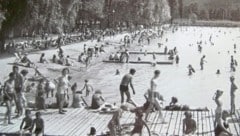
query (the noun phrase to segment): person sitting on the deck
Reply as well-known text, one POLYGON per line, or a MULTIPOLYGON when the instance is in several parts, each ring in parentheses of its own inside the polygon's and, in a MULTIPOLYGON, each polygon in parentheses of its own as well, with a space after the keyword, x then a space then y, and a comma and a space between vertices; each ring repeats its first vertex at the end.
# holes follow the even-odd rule
POLYGON ((31 67, 29 66, 33 65, 35 64, 31 62, 29 58, 28 59, 26 52, 21 59, 21 61, 19 62, 26 64, 27 67, 31 67))
POLYGON ((73 97, 72 102, 72 107, 75 108, 80 108, 81 107, 80 100, 82 92, 81 91, 77 91, 77 83, 74 83, 71 88, 73 97))
POLYGON ((12 102, 15 96, 14 93, 14 87, 15 81, 14 83, 15 77, 15 76, 13 72, 12 71, 9 75, 9 79, 4 83, 3 93, 4 91, 4 98, 3 96, 4 101, 6 104, 7 111, 5 115, 5 122, 8 121, 7 124, 14 124, 11 121, 11 116, 12 106, 12 102))
POLYGON ((108 126, 108 127, 110 131, 110 136, 117 136, 117 131, 120 130, 121 130, 120 119, 121 118, 124 111, 125 110, 127 111, 128 110, 127 106, 123 105, 120 106, 120 107, 113 115, 107 126, 108 126))
POLYGON ((64 55, 61 57, 59 57, 58 64, 64 65, 65 64, 65 60, 64 55))
POLYGON ((170 104, 164 108, 167 110, 181 110, 184 108, 182 107, 177 104, 178 100, 176 97, 172 97, 171 100, 170 104))
POLYGON ((82 92, 85 88, 86 90, 86 96, 89 96, 90 92, 94 90, 92 86, 87 82, 89 82, 86 78, 84 86, 81 90, 82 92))
POLYGON ((73 64, 70 60, 70 56, 68 55, 66 58, 66 66, 73 66, 73 64))
POLYGON ((103 52, 105 52, 104 47, 102 44, 100 47, 100 53, 103 52))
POLYGON ((114 56, 114 60, 117 61, 121 60, 120 59, 120 53, 118 51, 114 56))
POLYGON ((227 118, 228 118, 230 114, 228 113, 229 112, 224 110, 222 113, 221 119, 220 117, 217 121, 217 125, 214 130, 215 136, 232 136, 232 133, 227 130, 229 127, 229 123, 228 125, 227 118))
POLYGON ((96 136, 96 129, 93 127, 90 128, 90 134, 89 132, 88 136, 96 136))
POLYGON ((81 53, 78 58, 78 62, 84 62, 83 58, 84 54, 85 53, 81 53))
POLYGON ((194 134, 197 128, 196 126, 196 122, 193 118, 192 120, 192 114, 191 113, 186 111, 185 114, 184 112, 185 118, 183 120, 183 134, 185 134, 189 135, 194 134))
POLYGON ((33 129, 35 125, 35 131, 34 132, 35 136, 43 136, 44 134, 44 121, 41 117, 41 113, 40 112, 36 112, 36 119, 33 120, 32 130, 33 129))
POLYGON ((215 102, 217 106, 217 107, 215 111, 215 116, 214 125, 216 128, 217 122, 219 119, 220 117, 221 119, 222 109, 222 101, 220 99, 221 95, 222 97, 223 91, 217 90, 214 97, 213 98, 213 99, 215 102))
POLYGON ((148 126, 142 118, 143 118, 143 112, 140 107, 140 110, 139 108, 135 108, 137 109, 131 112, 135 112, 135 114, 136 116, 133 130, 131 132, 131 136, 132 136, 137 133, 138 134, 141 136, 142 134, 142 130, 144 126, 147 128, 149 134, 151 133, 149 128, 148 126))
POLYGON ((40 61, 38 62, 43 63, 47 63, 47 60, 45 58, 45 53, 42 53, 40 59, 40 61))
POLYGON ((93 109, 97 109, 101 110, 101 107, 104 106, 105 101, 103 97, 102 96, 102 92, 99 90, 98 90, 93 94, 92 99, 91 108, 93 109))
POLYGON ((55 63, 57 63, 57 56, 54 54, 52 58, 52 62, 55 63))
POLYGON ((20 131, 23 133, 25 133, 29 131, 30 133, 31 131, 33 121, 30 115, 31 113, 31 111, 30 110, 26 110, 25 113, 25 117, 24 117, 20 126, 20 131), (24 124, 24 128, 23 126, 24 124))
POLYGON ((51 97, 53 97, 54 96, 55 84, 50 81, 47 81, 45 85, 44 89, 46 92, 46 96, 48 99, 49 96, 50 91, 51 93, 51 97))
POLYGON ((114 60, 114 54, 112 52, 109 57, 109 60, 114 60))

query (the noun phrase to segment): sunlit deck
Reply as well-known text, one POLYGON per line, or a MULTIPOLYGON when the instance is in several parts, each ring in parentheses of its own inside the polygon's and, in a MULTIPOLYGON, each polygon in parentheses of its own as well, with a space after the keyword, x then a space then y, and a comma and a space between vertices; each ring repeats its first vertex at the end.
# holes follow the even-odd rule
MULTIPOLYGON (((43 113, 42 117, 45 122, 45 135, 60 135, 75 136, 86 136, 89 132, 91 127, 95 127, 99 136, 104 132, 108 131, 107 124, 110 119, 112 115, 108 114, 97 113, 89 110, 83 109, 71 109, 69 108, 66 114, 62 115, 58 114, 58 110, 56 109, 45 111, 41 113, 43 113)), ((183 135, 182 132, 182 121, 184 117, 184 111, 163 111, 164 123, 161 123, 158 112, 151 113, 149 117, 149 122, 147 123, 151 131, 151 135, 158 135, 165 136, 170 135, 179 136, 183 135)), ((193 118, 197 121, 197 128, 196 135, 202 135, 213 136, 214 134, 213 130, 214 130, 213 124, 214 118, 214 110, 208 111, 192 111, 193 118)), ((6 134, 15 134, 19 131, 19 127, 22 119, 13 119, 14 125, 9 125, 7 126, 3 125, 3 114, 0 115, 1 123, 0 132, 6 134)), ((229 130, 235 135, 240 135, 240 110, 237 110, 236 114, 230 117, 229 122, 230 126, 229 130)), ((131 123, 134 123, 135 114, 128 112, 124 112, 123 116, 121 119, 121 124, 125 126, 130 126, 125 131, 131 131, 132 127, 131 123)), ((4 110, 1 106, 1 114, 4 110)), ((145 133, 144 136, 149 134, 145 133)))

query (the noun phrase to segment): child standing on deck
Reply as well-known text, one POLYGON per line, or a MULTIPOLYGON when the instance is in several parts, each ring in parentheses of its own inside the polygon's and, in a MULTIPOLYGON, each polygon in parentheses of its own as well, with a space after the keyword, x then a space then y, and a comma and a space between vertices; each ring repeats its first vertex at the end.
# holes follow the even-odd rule
POLYGON ((85 83, 83 89, 81 89, 81 93, 85 88, 86 90, 86 96, 89 96, 90 92, 93 91, 93 87, 89 84, 87 79, 86 78, 85 83))

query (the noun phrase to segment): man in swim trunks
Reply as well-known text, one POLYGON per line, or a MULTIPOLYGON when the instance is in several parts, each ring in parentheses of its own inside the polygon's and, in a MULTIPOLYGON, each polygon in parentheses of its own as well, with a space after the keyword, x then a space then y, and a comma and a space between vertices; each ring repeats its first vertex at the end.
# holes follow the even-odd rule
POLYGON ((131 100, 131 98, 128 86, 130 84, 131 89, 132 87, 133 94, 135 94, 135 92, 134 88, 132 84, 132 76, 135 74, 136 70, 134 69, 130 69, 130 72, 128 74, 124 75, 124 77, 122 79, 120 86, 121 102, 122 104, 124 101, 124 93, 126 94, 127 98, 127 102, 130 102, 131 100))

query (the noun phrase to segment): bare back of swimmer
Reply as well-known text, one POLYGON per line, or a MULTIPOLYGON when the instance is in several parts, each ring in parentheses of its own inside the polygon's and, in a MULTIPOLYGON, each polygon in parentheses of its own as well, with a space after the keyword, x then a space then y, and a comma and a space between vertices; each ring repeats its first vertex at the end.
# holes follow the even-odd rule
POLYGON ((135 94, 135 92, 134 88, 132 84, 132 76, 135 74, 136 70, 134 69, 130 69, 130 70, 129 74, 126 74, 122 79, 120 86, 121 102, 122 104, 124 101, 124 93, 125 93, 127 97, 127 101, 128 103, 131 99, 131 97, 129 91, 128 85, 130 84, 131 87, 133 91, 133 94, 135 94))

